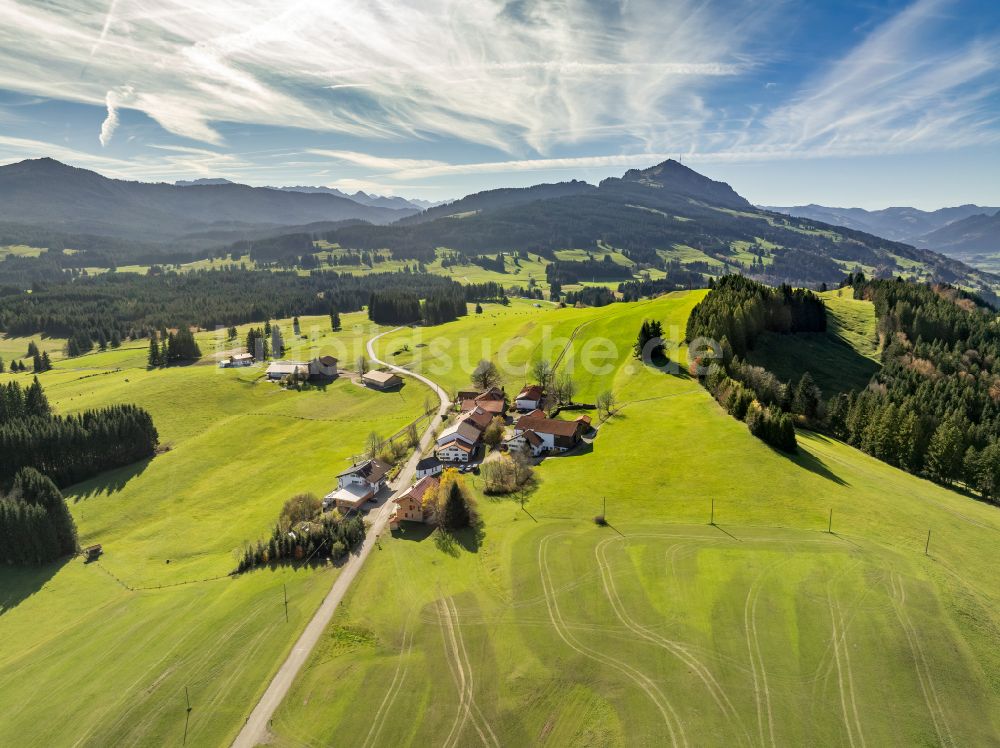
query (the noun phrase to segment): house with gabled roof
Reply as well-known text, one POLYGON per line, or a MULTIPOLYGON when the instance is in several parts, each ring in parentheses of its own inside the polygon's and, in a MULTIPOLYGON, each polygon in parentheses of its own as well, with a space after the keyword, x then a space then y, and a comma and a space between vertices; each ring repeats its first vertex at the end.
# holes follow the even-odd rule
POLYGON ((323 499, 323 509, 337 508, 345 512, 358 510, 368 501, 376 496, 386 484, 387 475, 392 466, 372 457, 355 465, 337 475, 338 487, 323 499))
POLYGON ((410 489, 393 500, 395 508, 391 521, 393 526, 398 526, 399 521, 425 522, 430 519, 429 512, 425 510, 425 503, 437 490, 440 484, 438 478, 433 476, 425 476, 417 481, 410 489))
POLYGON ((518 418, 513 430, 515 437, 530 431, 535 433, 542 441, 546 450, 566 451, 578 445, 582 440, 583 434, 590 430, 590 418, 584 415, 572 421, 567 421, 549 418, 533 413, 518 418))
POLYGON ((515 407, 519 412, 532 411, 541 408, 544 397, 544 390, 541 385, 533 384, 524 386, 515 398, 515 407))

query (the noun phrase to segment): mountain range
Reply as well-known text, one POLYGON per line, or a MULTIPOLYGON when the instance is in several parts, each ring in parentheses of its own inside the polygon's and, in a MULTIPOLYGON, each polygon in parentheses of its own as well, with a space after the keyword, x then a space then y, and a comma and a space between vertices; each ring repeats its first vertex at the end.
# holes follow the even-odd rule
MULTIPOLYGON (((679 269, 713 275, 737 271, 770 283, 833 284, 855 269, 884 278, 904 274, 917 279, 954 282, 996 300, 1000 278, 929 250, 811 217, 799 217, 756 207, 725 182, 714 181, 673 160, 604 180, 596 186, 580 181, 485 191, 421 211, 360 203, 329 188, 257 188, 214 179, 176 185, 115 180, 46 158, 0 167, 0 244, 21 229, 34 230, 46 243, 33 244, 102 250, 120 261, 162 252, 222 251, 235 242, 308 233, 356 249, 390 249, 397 258, 433 262, 440 247, 473 257, 501 251, 531 251, 554 261, 562 249, 613 249, 631 260, 634 272, 679 269)), ((364 196, 375 202, 394 199, 364 196)))
POLYGON ((777 207, 761 206, 768 210, 853 229, 939 251, 953 256, 960 257, 990 249, 1000 252, 1000 233, 993 232, 992 239, 976 230, 985 227, 981 220, 971 225, 967 231, 960 230, 940 235, 936 233, 951 225, 980 216, 995 214, 1000 208, 969 204, 930 211, 925 211, 910 207, 894 207, 871 211, 859 208, 840 208, 810 204, 790 207, 777 207), (968 240, 959 239, 963 235, 968 235, 968 240))
POLYGON ((854 269, 885 277, 906 273, 922 279, 953 282, 979 291, 991 298, 1000 287, 1000 278, 936 253, 854 229, 757 208, 727 184, 711 180, 672 159, 650 168, 629 170, 621 177, 605 179, 597 186, 575 181, 524 188, 484 191, 381 227, 354 223, 331 232, 329 238, 345 246, 369 249, 390 248, 396 256, 430 261, 441 246, 472 256, 501 251, 529 250, 555 260, 558 249, 608 247, 619 250, 641 268, 664 268, 673 261, 703 273, 741 272, 771 283, 785 282, 808 285, 837 282, 854 269))
POLYGON ((0 167, 0 222, 39 227, 72 235, 79 233, 150 243, 166 243, 195 246, 205 242, 192 238, 199 234, 215 232, 238 238, 249 232, 322 222, 334 222, 355 219, 376 223, 387 223, 414 213, 414 209, 400 209, 362 205, 350 199, 330 194, 310 194, 212 181, 189 186, 110 179, 92 171, 71 167, 49 158, 41 158, 0 167))
MULTIPOLYGON (((421 211, 442 204, 446 201, 435 202, 417 199, 409 199, 397 196, 384 196, 366 193, 359 190, 352 194, 346 193, 336 188, 325 186, 273 186, 268 188, 282 191, 321 194, 329 194, 351 200, 362 205, 394 209, 421 211)), ((225 178, 200 178, 193 180, 178 180, 174 184, 181 187, 233 184, 237 184, 225 178)))

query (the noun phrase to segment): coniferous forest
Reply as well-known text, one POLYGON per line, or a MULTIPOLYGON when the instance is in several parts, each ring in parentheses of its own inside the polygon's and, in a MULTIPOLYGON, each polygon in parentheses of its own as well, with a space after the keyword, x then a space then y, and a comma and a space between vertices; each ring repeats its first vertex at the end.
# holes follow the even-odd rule
POLYGON ((0 494, 0 562, 23 565, 43 563, 77 552, 77 534, 75 524, 62 495, 51 479, 32 468, 22 468, 15 476, 12 487, 6 494, 0 494))
POLYGON ((47 476, 58 486, 64 487, 96 475, 103 471, 124 466, 153 455, 158 441, 157 431, 148 412, 134 405, 117 405, 67 416, 53 415, 37 377, 25 390, 16 381, 0 386, 0 486, 9 487, 21 469, 31 468, 47 476))

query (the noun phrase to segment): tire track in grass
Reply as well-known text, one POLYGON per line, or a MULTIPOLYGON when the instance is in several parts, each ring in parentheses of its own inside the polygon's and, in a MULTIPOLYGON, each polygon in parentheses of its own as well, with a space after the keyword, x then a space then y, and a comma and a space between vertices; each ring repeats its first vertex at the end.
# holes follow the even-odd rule
MULTIPOLYGON (((450 607, 451 615, 460 649, 460 659, 464 662, 466 671, 468 675, 469 691, 469 700, 472 706, 474 722, 478 720, 477 732, 480 726, 488 733, 495 748, 500 748, 500 741, 482 712, 473 696, 473 684, 472 669, 459 622, 459 614, 453 598, 449 598, 446 602, 450 607)), ((489 746, 489 743, 480 730, 480 735, 489 746)))
POLYGON ((945 712, 941 705, 933 678, 921 642, 905 608, 906 596, 902 577, 896 572, 892 572, 890 580, 895 612, 907 638, 922 694, 940 743, 946 746, 955 746, 955 741, 945 717, 945 712))
POLYGON ((835 606, 831 596, 828 602, 830 613, 833 651, 837 674, 838 687, 842 713, 844 724, 847 731, 849 744, 854 748, 859 742, 863 748, 865 743, 857 711, 849 660, 841 650, 846 650, 846 632, 844 628, 839 606, 835 606), (848 708, 848 694, 853 707, 848 708), (857 730, 857 743, 854 737, 857 730))
POLYGON ((609 538, 596 545, 595 554, 601 574, 605 592, 616 615, 626 627, 648 641, 668 651, 693 671, 703 683, 711 696, 728 721, 742 731, 748 744, 752 742, 748 733, 730 699, 726 691, 717 681, 707 666, 698 659, 681 643, 667 638, 658 634, 635 621, 628 613, 617 590, 606 553, 606 546, 613 542, 620 542, 622 538, 609 538))
POLYGON ((756 611, 764 577, 780 565, 788 561, 780 561, 771 565, 756 578, 748 590, 744 608, 745 635, 751 666, 760 740, 762 745, 766 744, 769 735, 771 745, 775 747, 774 723, 769 685, 760 646, 756 620, 756 611), (764 726, 765 714, 768 728, 768 736, 765 736, 764 726))
POLYGON ((617 670, 634 682, 638 687, 644 691, 660 712, 668 731, 671 743, 674 747, 687 746, 682 724, 675 711, 658 687, 649 677, 627 664, 610 656, 586 647, 569 632, 558 605, 551 581, 551 576, 547 561, 547 548, 552 539, 566 533, 557 533, 546 536, 539 542, 538 559, 540 577, 551 622, 558 635, 571 649, 588 658, 617 670))
POLYGON ((412 651, 414 637, 412 628, 406 628, 404 632, 397 663, 390 685, 372 720, 372 724, 363 744, 363 748, 367 748, 376 744, 383 728, 388 714, 407 676, 409 667, 409 657, 412 651))
POLYGON ((486 721, 474 700, 474 686, 471 668, 463 657, 464 645, 461 641, 461 634, 456 628, 452 610, 453 603, 441 598, 437 603, 448 662, 459 694, 459 709, 448 736, 444 743, 445 748, 451 748, 456 745, 467 722, 471 720, 484 745, 489 746, 493 744, 499 746, 496 736, 486 721), (486 732, 490 734, 495 743, 491 743, 487 737, 486 732))

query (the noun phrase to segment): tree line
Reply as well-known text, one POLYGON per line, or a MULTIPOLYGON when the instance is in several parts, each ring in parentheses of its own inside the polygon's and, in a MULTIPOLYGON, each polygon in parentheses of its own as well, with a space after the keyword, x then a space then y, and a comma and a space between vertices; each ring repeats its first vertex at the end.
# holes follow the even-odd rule
POLYGON ((233 268, 150 275, 115 273, 44 285, 28 293, 19 290, 0 297, 0 331, 13 335, 43 334, 71 339, 70 355, 84 354, 103 341, 109 344, 127 339, 140 339, 164 328, 190 326, 205 329, 308 314, 326 314, 332 307, 342 312, 360 311, 374 291, 405 290, 425 299, 438 292, 464 296, 464 289, 452 279, 426 274, 402 273, 380 273, 362 276, 317 270, 306 276, 282 271, 264 272, 233 268))
POLYGON ((116 405, 67 416, 54 416, 37 377, 28 388, 22 389, 16 381, 0 387, 0 485, 9 485, 19 471, 26 467, 35 469, 49 477, 56 485, 64 487, 94 476, 103 471, 124 466, 153 455, 158 441, 158 433, 148 412, 134 405, 116 405))
POLYGON ((795 452, 796 444, 792 411, 798 400, 791 396, 791 388, 765 369, 746 363, 742 358, 753 346, 760 334, 766 331, 778 333, 823 332, 826 328, 825 306, 820 298, 811 292, 784 285, 775 289, 741 276, 727 275, 712 283, 710 292, 692 311, 687 324, 687 341, 693 342, 700 338, 715 342, 722 359, 705 367, 706 361, 696 358, 691 364, 702 373, 701 381, 726 410, 737 419, 746 422, 751 433, 771 445, 788 452, 795 452))
POLYGON ((460 284, 454 285, 429 292, 422 302, 416 292, 403 289, 373 291, 369 297, 368 306, 368 318, 378 324, 395 325, 419 323, 434 325, 454 320, 467 313, 466 301, 467 292, 460 284))

